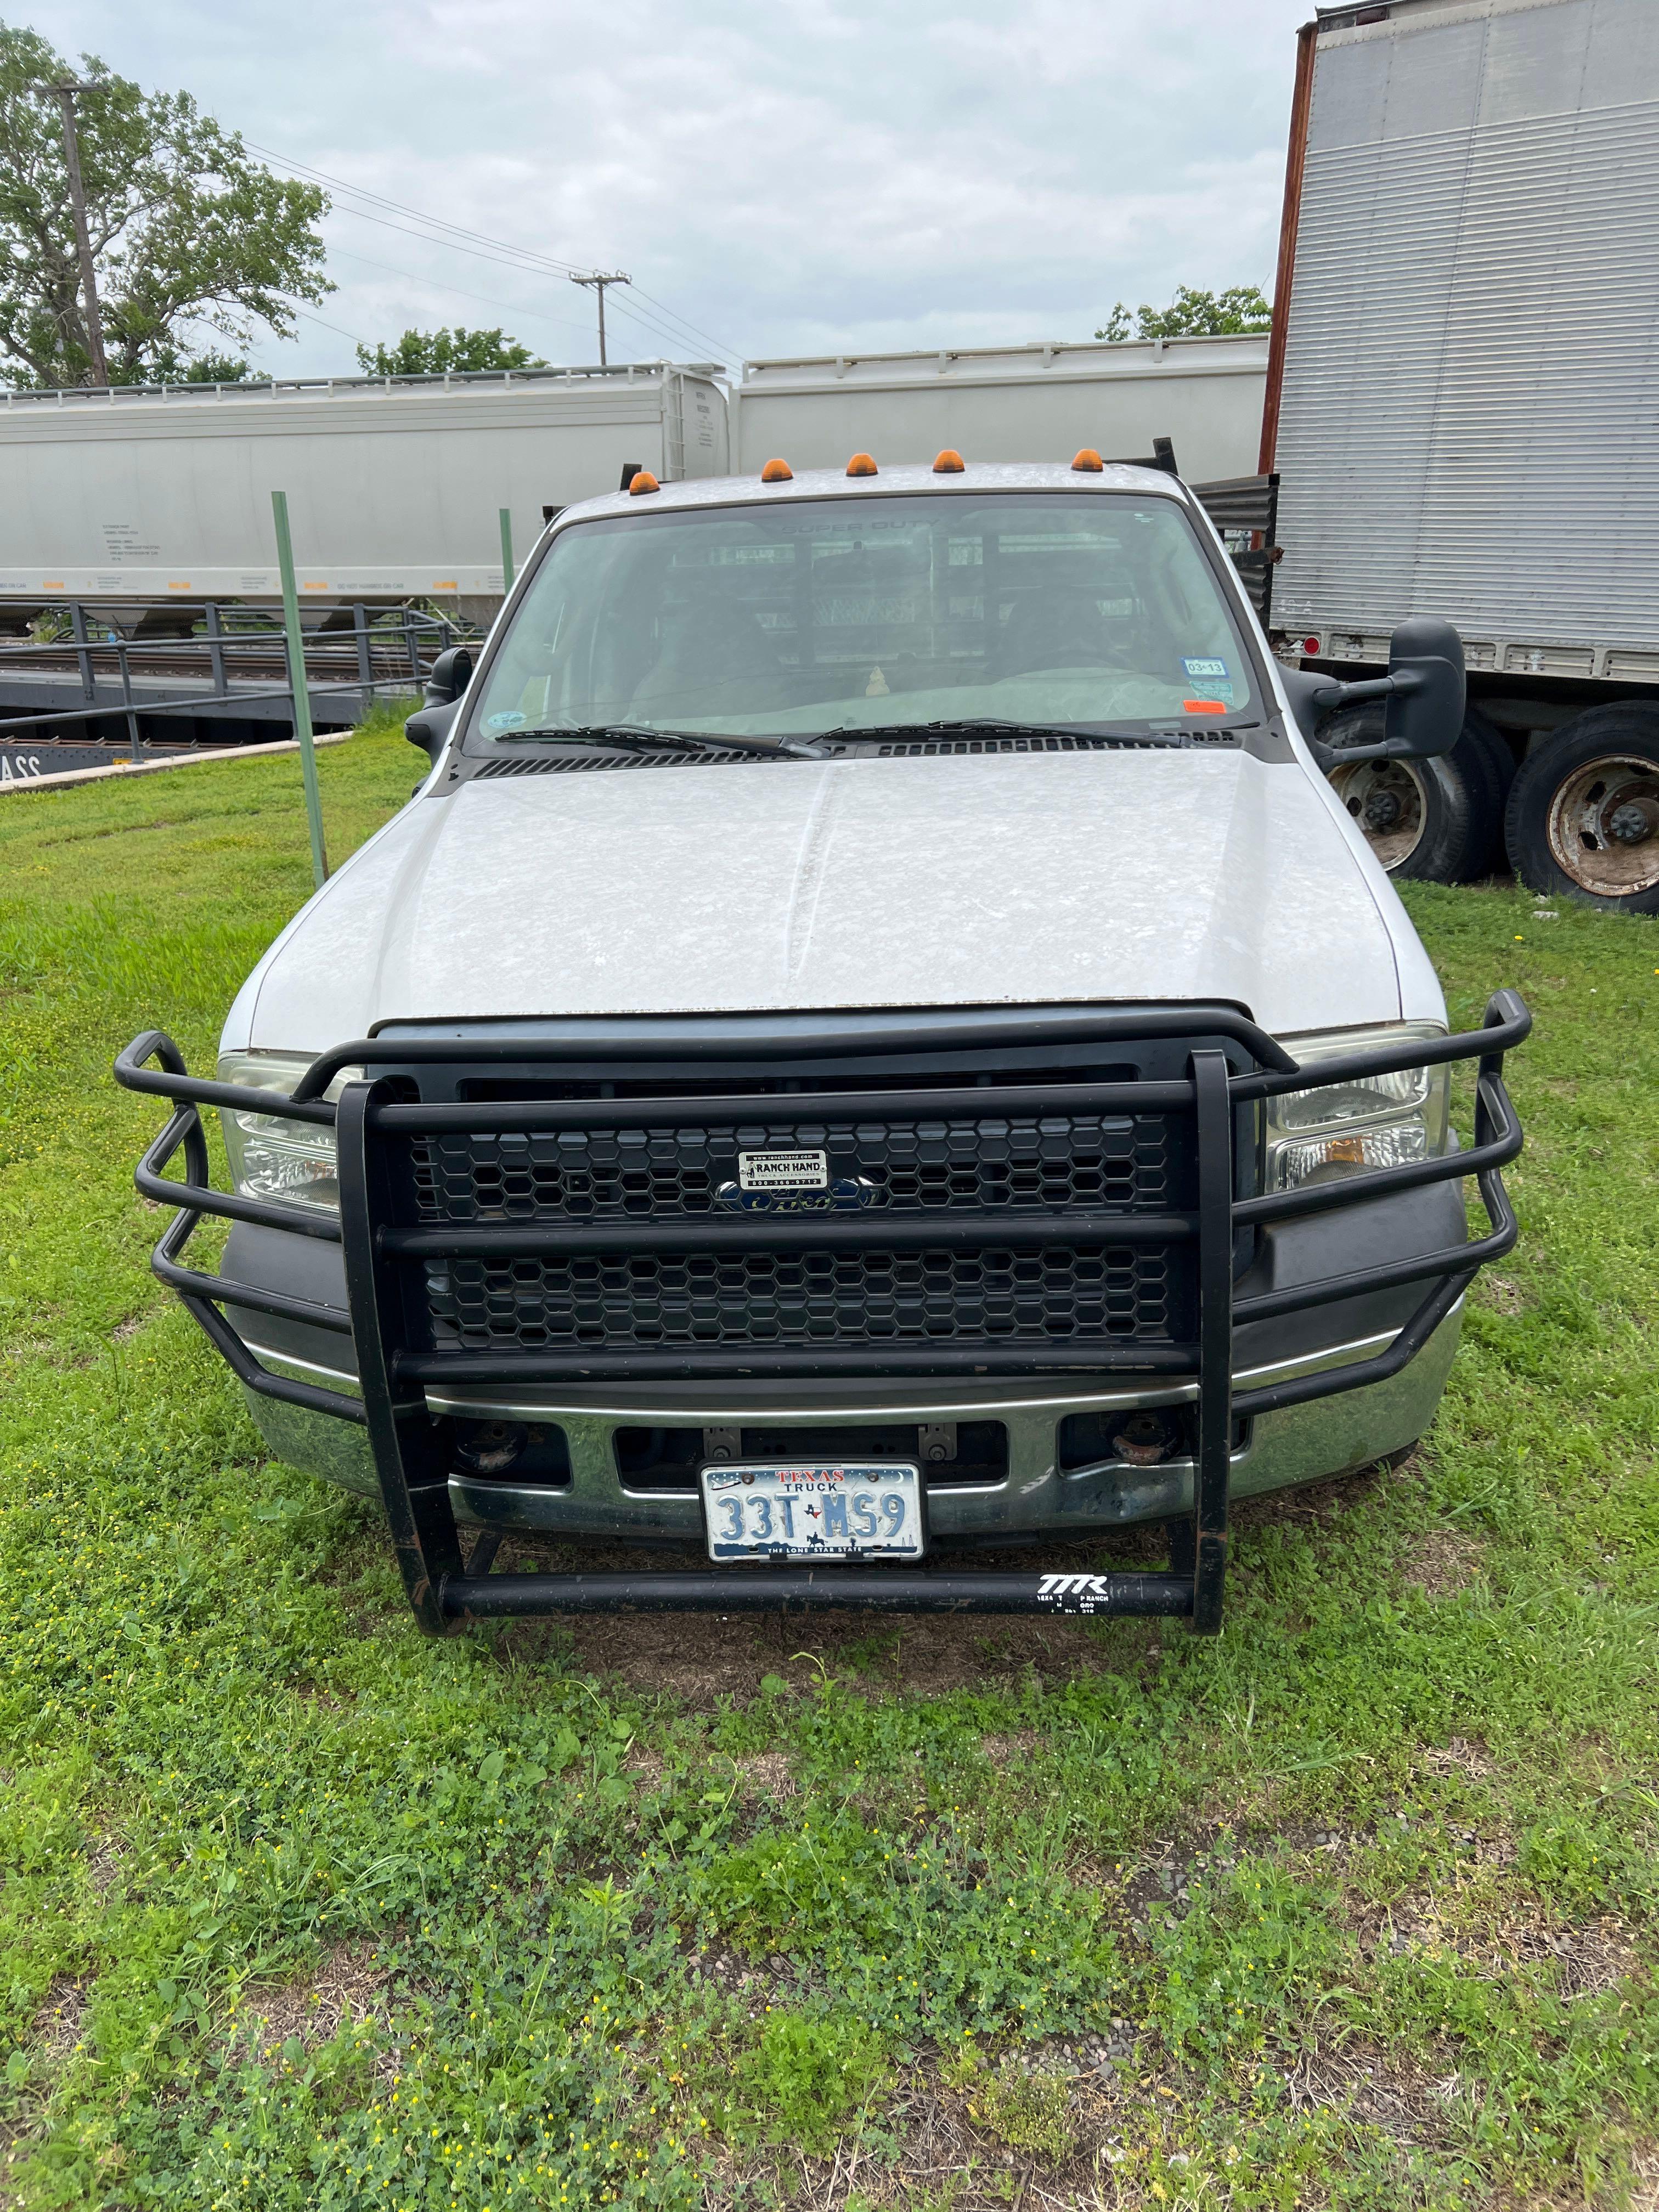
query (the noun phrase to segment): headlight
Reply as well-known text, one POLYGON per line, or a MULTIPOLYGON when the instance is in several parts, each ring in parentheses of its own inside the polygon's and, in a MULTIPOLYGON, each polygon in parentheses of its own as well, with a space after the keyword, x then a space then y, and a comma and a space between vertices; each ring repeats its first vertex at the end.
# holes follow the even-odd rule
MULTIPOLYGON (((337 1212, 339 1204, 335 1132, 330 1126, 222 1107, 221 1118, 232 1176, 237 1190, 247 1196, 302 1205, 321 1211, 337 1212)), ((234 1052, 221 1054, 217 1068, 220 1081, 288 1094, 311 1064, 310 1055, 234 1052)), ((362 1071, 348 1068, 337 1076, 324 1095, 337 1099, 345 1083, 362 1071)))
MULTIPOLYGON (((1267 1102, 1267 1188, 1276 1190, 1422 1160, 1445 1152, 1449 1070, 1443 1065, 1352 1079, 1292 1091, 1267 1102)), ((1304 1066, 1389 1046, 1438 1039, 1447 1033, 1439 1024, 1401 1022, 1373 1028, 1285 1039, 1286 1048, 1304 1066)))

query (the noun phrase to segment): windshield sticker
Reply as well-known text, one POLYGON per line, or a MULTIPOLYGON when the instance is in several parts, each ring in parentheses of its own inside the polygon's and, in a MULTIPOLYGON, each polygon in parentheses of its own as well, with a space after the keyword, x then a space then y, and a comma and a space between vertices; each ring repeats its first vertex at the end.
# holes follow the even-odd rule
POLYGON ((1193 690, 1206 700, 1214 700, 1229 708, 1235 703, 1236 692, 1226 660, 1215 657, 1187 657, 1182 659, 1182 667, 1193 690))
POLYGON ((510 730, 523 726, 530 718, 522 711, 508 710, 495 713, 486 718, 483 726, 487 731, 496 732, 510 730))

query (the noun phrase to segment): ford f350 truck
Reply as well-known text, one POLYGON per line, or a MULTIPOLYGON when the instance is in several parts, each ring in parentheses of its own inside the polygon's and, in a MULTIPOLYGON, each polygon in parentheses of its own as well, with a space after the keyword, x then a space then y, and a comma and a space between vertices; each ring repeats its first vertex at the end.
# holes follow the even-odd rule
MULTIPOLYGON (((1436 975, 1384 872, 1325 779, 1310 732, 1348 693, 1276 664, 1216 532, 1179 479, 1079 453, 1071 465, 850 465, 630 489, 566 509, 542 536, 477 662, 447 655, 409 731, 431 759, 417 795, 305 906, 259 963, 228 1012, 216 1080, 192 1077, 163 1032, 135 1038, 117 1074, 174 1108, 137 1173, 141 1191, 176 1208, 154 1259, 238 1376, 274 1453, 382 1499, 413 1608, 434 1634, 493 1615, 612 1607, 834 1607, 1172 1613, 1213 1632, 1221 1619, 1230 1499, 1352 1469, 1412 1444, 1437 1404, 1473 1273, 1516 1234, 1499 1172, 1522 1143, 1501 1072, 1528 1018, 1513 993, 1497 993, 1479 1031, 1450 1036, 1436 975), (491 1571, 507 1533, 608 1553, 576 1571, 491 1571), (1100 1538, 1146 1520, 1169 1527, 1166 1571, 1103 1568, 1100 1538), (193 1267, 185 1248, 206 1216, 233 1223, 218 1274, 193 1267), (1472 1144, 1461 1151, 1449 1110, 1449 1073, 1474 1062, 1472 1144), (212 1188, 203 1109, 222 1115, 231 1188, 212 1188), (1474 1176, 1491 1226, 1470 1238, 1460 1188, 1474 1176), (1029 1571, 974 1564, 983 1546, 1024 1547, 1029 1571)), ((1464 687, 1455 633, 1419 619, 1394 638, 1378 757, 1433 758, 1460 730, 1464 687)))

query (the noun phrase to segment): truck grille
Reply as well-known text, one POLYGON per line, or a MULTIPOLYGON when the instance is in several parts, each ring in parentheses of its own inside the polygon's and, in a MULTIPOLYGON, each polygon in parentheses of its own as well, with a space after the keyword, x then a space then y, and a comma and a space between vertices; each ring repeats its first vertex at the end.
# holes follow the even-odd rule
POLYGON ((869 1184, 868 1207, 904 1212, 969 1208, 1066 1207, 1158 1212, 1172 1205, 1168 1127, 1163 1115, 1021 1117, 1007 1112, 987 1117, 818 1125, 781 1121, 759 1125, 440 1136, 419 1140, 413 1162, 420 1220, 426 1222, 685 1217, 714 1212, 718 1189, 738 1178, 738 1153, 744 1149, 810 1148, 827 1151, 831 1178, 853 1177, 869 1184))
POLYGON ((976 1069, 963 1057, 940 1055, 927 1075, 863 1065, 647 1070, 585 1066, 536 1084, 513 1072, 454 1071, 447 1095, 477 1103, 478 1121, 409 1138, 405 1216, 425 1229, 531 1229, 530 1250, 432 1254, 425 1262, 425 1318, 434 1351, 605 1356, 884 1346, 966 1353, 1119 1343, 1185 1346, 1197 1329, 1190 1246, 1103 1239, 1102 1218, 1184 1213, 1195 1201, 1191 1133, 1181 1113, 1047 1103, 1059 1085, 1136 1080, 1140 1061, 1133 1051, 1092 1066, 1030 1053, 1016 1066, 976 1069), (846 1203, 845 1224, 862 1221, 871 1241, 812 1234, 825 1215, 803 1216, 798 1244, 784 1215, 741 1208, 740 1152, 821 1152, 846 1203), (601 1103, 617 1095, 648 1099, 656 1126, 634 1125, 601 1103), (1068 1211, 1091 1217, 1074 1241, 1054 1231, 1068 1211), (630 1231, 673 1225, 678 1237, 632 1243, 630 1231), (857 1106, 838 1116, 825 1094, 858 1091, 857 1106), (518 1104, 530 1127, 503 1130, 490 1125, 518 1104), (583 1231, 584 1249, 560 1250, 564 1229, 583 1231), (956 1093, 933 1115, 918 1093, 956 1093), (557 1106, 549 1127, 534 1127, 538 1102, 557 1106), (940 1224, 938 1245, 916 1234, 932 1217, 940 1224), (985 1224, 964 1242, 965 1213, 985 1224), (721 1095, 744 1099, 740 1120, 721 1095), (795 1109, 791 1091, 817 1094, 795 1109), (1044 1231, 1022 1237, 1022 1216, 1044 1231), (892 1111, 873 1103, 890 1087, 892 1111), (592 1232, 616 1231, 614 1248, 592 1232))
POLYGON ((969 1340, 1067 1343, 1090 1338, 1169 1340, 1175 1320, 1169 1255, 1158 1247, 1026 1247, 963 1252, 811 1251, 647 1255, 501 1261, 452 1259, 430 1266, 426 1280, 436 1347, 476 1349, 826 1345, 832 1343, 950 1343, 969 1340))

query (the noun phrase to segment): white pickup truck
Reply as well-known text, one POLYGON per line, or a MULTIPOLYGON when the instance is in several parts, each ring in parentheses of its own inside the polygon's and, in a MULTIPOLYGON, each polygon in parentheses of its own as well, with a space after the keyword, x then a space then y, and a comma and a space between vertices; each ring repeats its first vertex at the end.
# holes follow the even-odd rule
MULTIPOLYGON (((823 1606, 1174 1613, 1212 1633, 1221 1622, 1230 1498, 1328 1476, 1408 1447, 1433 1415, 1474 1271, 1516 1236, 1498 1171, 1522 1143, 1501 1071, 1528 1017, 1498 993, 1480 1031, 1450 1037, 1434 972, 1382 870, 1327 782, 1304 728, 1355 692, 1276 665, 1217 534, 1179 479, 1080 453, 1071 465, 850 466, 631 489, 565 509, 542 537, 480 656, 447 655, 409 732, 432 760, 417 794, 296 916, 252 974, 228 1016, 216 1081, 192 1078, 162 1031, 137 1037, 117 1062, 121 1081, 174 1102, 137 1182, 177 1208, 155 1260, 229 1362, 274 1452, 383 1499, 413 1608, 434 1634, 489 1615, 615 1607, 823 1606), (1168 1571, 1126 1572, 1099 1556, 1109 1532, 1146 1520, 1169 1526, 1168 1571), (491 1571, 507 1534, 599 1548, 574 1571, 491 1571), (1477 1060, 1472 1146, 1460 1150, 1448 1110, 1449 1064, 1477 1060), (234 1222, 219 1275, 191 1267, 184 1247, 206 1214, 234 1222), (201 1109, 221 1110, 233 1188, 213 1190, 201 1109), (1460 1183, 1475 1175, 1491 1228, 1468 1240, 1460 1183)), ((1455 633, 1420 620, 1395 635, 1379 757, 1429 757, 1456 739, 1464 686, 1455 633)))

